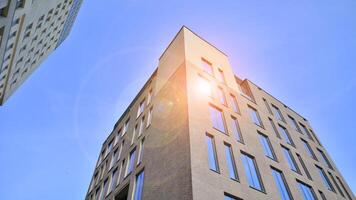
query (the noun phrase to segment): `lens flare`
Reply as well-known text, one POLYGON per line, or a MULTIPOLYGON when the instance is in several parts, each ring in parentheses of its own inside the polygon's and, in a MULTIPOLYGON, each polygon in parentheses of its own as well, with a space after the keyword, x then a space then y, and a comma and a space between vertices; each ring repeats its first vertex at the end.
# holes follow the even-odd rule
POLYGON ((200 77, 198 81, 198 86, 197 88, 199 93, 201 93, 208 96, 211 96, 212 91, 211 90, 211 86, 208 80, 205 79, 200 77))

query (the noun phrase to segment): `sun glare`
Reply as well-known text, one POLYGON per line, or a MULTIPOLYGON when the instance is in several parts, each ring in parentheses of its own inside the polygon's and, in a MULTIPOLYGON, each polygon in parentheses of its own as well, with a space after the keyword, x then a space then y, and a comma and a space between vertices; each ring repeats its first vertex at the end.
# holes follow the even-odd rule
POLYGON ((205 79, 200 77, 198 81, 198 91, 203 94, 209 96, 207 95, 211 95, 211 87, 209 82, 205 79))

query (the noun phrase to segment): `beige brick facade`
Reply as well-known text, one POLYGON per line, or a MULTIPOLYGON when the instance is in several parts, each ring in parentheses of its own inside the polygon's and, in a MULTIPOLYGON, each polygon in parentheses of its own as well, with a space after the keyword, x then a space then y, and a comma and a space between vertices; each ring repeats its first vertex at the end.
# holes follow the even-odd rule
POLYGON ((135 199, 135 191, 140 187, 136 177, 144 171, 141 200, 223 200, 225 195, 239 199, 255 200, 260 199, 282 199, 273 174, 272 169, 282 173, 283 180, 289 193, 289 199, 303 199, 299 184, 300 181, 312 189, 316 199, 323 199, 321 193, 328 199, 354 199, 353 193, 319 141, 308 121, 297 113, 247 79, 242 81, 233 72, 226 55, 184 26, 161 56, 157 69, 118 121, 112 132, 104 143, 85 200, 107 199, 114 200, 135 199), (243 154, 253 159, 261 189, 251 187, 247 168, 242 159, 243 154), (207 147, 207 135, 213 138, 218 170, 211 170, 208 156, 210 152, 207 147), (212 105, 223 114, 223 132, 213 128, 214 124, 210 110, 212 105), (226 152, 226 146, 231 147, 233 163, 237 177, 232 180, 226 152), (260 134, 267 138, 274 158, 267 157, 260 138, 260 134), (125 176, 130 154, 135 150, 133 171, 125 176), (211 88, 210 96, 199 87, 201 80, 208 81, 211 88), (232 120, 236 120, 241 135, 240 142, 235 138, 232 120), (251 117, 251 108, 257 111, 261 124, 256 126, 251 117), (283 149, 288 149, 296 167, 293 172, 283 149), (318 168, 322 168, 332 188, 329 190, 322 179, 318 168), (212 70, 211 74, 201 67, 208 63, 212 70), (113 176, 115 170, 120 172, 118 177, 113 176), (310 155, 305 142, 309 145, 312 154, 310 155), (141 122, 145 126, 140 133, 141 122), (237 110, 232 96, 236 98, 237 110), (140 106, 143 112, 137 115, 140 106))

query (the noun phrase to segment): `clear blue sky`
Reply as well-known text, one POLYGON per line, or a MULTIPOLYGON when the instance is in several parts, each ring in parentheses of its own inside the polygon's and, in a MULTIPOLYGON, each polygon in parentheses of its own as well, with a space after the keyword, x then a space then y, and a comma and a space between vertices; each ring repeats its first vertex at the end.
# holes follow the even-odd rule
POLYGON ((186 25, 228 54, 235 72, 238 76, 252 80, 308 119, 352 189, 356 193, 356 156, 355 152, 356 140, 355 118, 356 106, 356 0, 327 1, 250 1, 224 0, 215 2, 183 0, 177 1, 131 0, 111 0, 99 1, 85 0, 70 36, 28 79, 0 110, 0 199, 9 200, 78 200, 84 199, 101 145, 112 129, 114 124, 156 67, 160 55, 182 25, 186 25))

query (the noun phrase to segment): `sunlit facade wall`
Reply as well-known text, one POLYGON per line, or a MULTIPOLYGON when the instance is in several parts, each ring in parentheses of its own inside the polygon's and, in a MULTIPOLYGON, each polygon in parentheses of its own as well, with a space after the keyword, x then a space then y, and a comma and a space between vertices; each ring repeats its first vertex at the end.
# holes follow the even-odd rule
POLYGON ((183 27, 161 56, 156 70, 114 126, 113 130, 103 144, 85 200, 107 199, 116 200, 128 199, 141 200, 171 200, 194 199, 199 200, 284 199, 355 199, 352 192, 317 137, 309 122, 287 106, 247 79, 243 80, 236 76, 233 72, 226 55, 185 27, 183 27))

